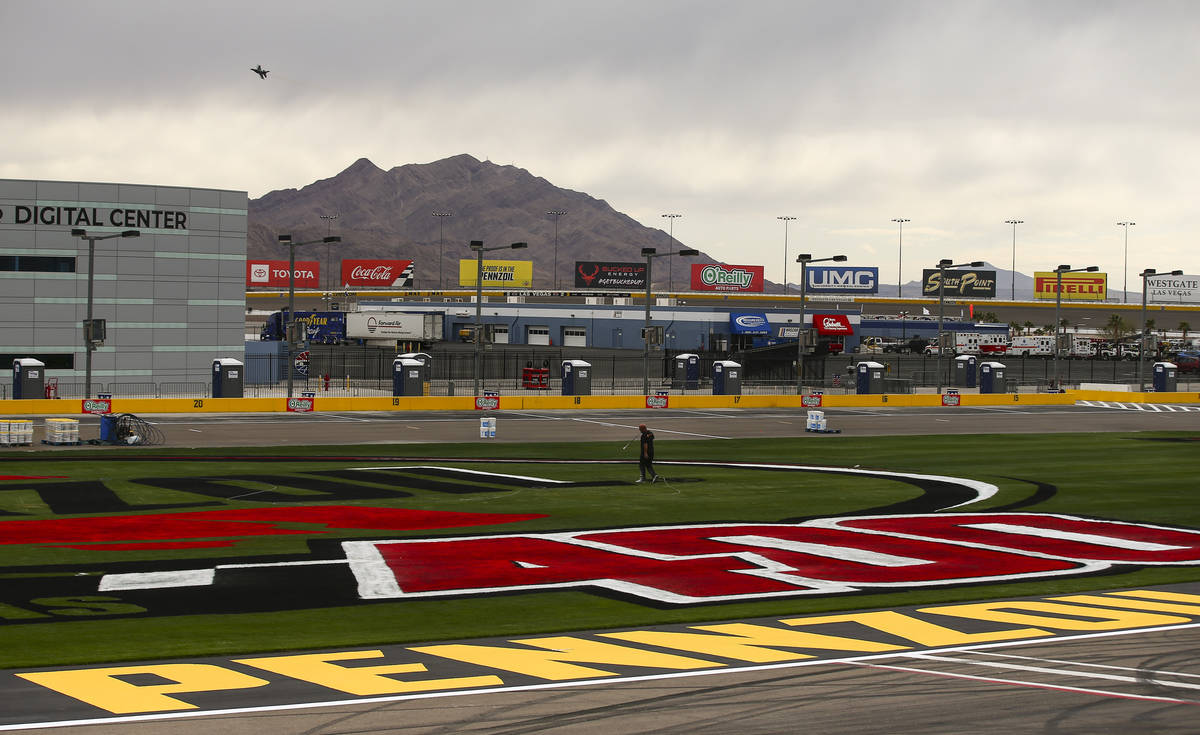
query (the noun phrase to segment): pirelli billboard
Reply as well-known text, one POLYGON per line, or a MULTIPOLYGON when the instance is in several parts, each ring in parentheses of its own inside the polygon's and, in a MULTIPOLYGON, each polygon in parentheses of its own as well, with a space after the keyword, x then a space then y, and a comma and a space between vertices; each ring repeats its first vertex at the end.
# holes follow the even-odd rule
MULTIPOLYGON (((532 261, 484 260, 482 286, 490 288, 530 288, 532 283, 532 261)), ((475 287, 478 268, 477 260, 459 260, 459 286, 475 287)))
MULTIPOLYGON (((1062 301, 1104 301, 1107 297, 1107 273, 1078 272, 1080 273, 1062 273, 1062 301)), ((1034 274, 1034 291, 1033 295, 1035 299, 1057 300, 1058 273, 1041 271, 1034 274)))

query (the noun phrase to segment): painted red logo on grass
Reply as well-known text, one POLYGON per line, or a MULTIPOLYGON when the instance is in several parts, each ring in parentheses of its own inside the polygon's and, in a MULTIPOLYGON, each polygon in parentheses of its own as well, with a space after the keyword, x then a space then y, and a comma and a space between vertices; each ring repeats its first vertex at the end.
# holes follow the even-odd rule
POLYGON ((730 524, 419 540, 343 542, 363 598, 384 599, 574 588, 604 589, 661 603, 688 604, 786 596, 839 594, 873 589, 931 587, 1094 573, 1122 565, 1200 565, 1200 532, 1067 516, 1013 513, 989 514, 872 516, 814 520, 796 524, 730 524))

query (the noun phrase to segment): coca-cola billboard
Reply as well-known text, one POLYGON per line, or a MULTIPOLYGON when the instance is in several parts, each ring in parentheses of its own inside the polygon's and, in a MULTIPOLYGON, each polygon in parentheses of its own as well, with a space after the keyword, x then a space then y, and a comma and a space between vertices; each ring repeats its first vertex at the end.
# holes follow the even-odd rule
MULTIPOLYGON (((288 288, 289 284, 288 270, 289 260, 246 260, 246 287, 288 288)), ((296 261, 294 282, 295 288, 320 288, 320 265, 318 261, 296 261)))
POLYGON ((350 259, 341 261, 341 278, 340 285, 347 286, 380 287, 411 287, 413 283, 413 260, 350 259))

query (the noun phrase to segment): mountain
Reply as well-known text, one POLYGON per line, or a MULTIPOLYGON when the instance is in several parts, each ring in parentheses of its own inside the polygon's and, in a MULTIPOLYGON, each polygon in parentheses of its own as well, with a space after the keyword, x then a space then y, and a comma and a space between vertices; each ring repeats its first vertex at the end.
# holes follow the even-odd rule
MULTIPOLYGON (((433 288, 439 281, 439 258, 447 287, 458 284, 458 260, 476 258, 467 243, 481 239, 487 247, 505 246, 518 241, 528 242, 528 249, 515 252, 497 251, 484 256, 493 259, 533 260, 533 288, 552 288, 555 259, 555 217, 546 213, 556 211, 566 212, 558 217, 557 264, 559 288, 573 288, 573 267, 576 260, 644 262, 641 247, 655 247, 662 253, 671 248, 667 231, 644 226, 600 200, 583 193, 559 187, 518 167, 499 165, 463 154, 427 164, 408 164, 385 171, 363 157, 335 176, 297 189, 276 190, 249 202, 248 253, 249 258, 284 259, 289 249, 278 244, 279 233, 291 234, 294 241, 317 240, 329 234, 342 236, 341 244, 297 248, 296 260, 320 260, 325 270, 328 250, 337 249, 331 259, 378 258, 414 260, 416 288, 433 288), (434 212, 450 212, 450 217, 435 217, 434 212)), ((698 257, 655 259, 654 286, 687 288, 691 263, 711 263, 715 260, 702 254, 698 257), (672 278, 668 273, 669 261, 674 261, 672 278)), ((688 247, 676 239, 675 249, 688 247)))

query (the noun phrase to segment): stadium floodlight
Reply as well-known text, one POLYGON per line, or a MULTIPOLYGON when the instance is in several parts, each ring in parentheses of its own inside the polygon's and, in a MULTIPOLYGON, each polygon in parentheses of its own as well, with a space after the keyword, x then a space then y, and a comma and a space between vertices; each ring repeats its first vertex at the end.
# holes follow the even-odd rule
POLYGON ((328 236, 318 239, 300 242, 293 242, 291 234, 282 234, 277 237, 279 244, 289 246, 289 268, 288 272, 289 288, 288 310, 285 333, 288 345, 287 380, 287 395, 288 399, 293 398, 295 342, 294 338, 295 322, 294 314, 295 268, 295 248, 313 244, 325 244, 340 243, 343 239, 339 236, 328 236))
POLYGON ((659 254, 655 247, 642 247, 641 254, 646 258, 646 283, 644 325, 642 332, 643 340, 643 395, 649 395, 649 359, 651 327, 652 271, 652 263, 654 258, 663 257, 671 257, 675 255, 686 257, 698 256, 700 252, 696 249, 682 249, 659 254))
POLYGON ((528 247, 527 242, 515 242, 505 246, 485 247, 483 241, 474 240, 469 242, 469 248, 476 252, 477 258, 475 323, 473 333, 474 350, 473 383, 474 396, 480 397, 482 359, 481 352, 482 340, 482 291, 483 269, 483 253, 507 249, 524 249, 528 247))
POLYGON ((85 229, 71 229, 71 236, 88 241, 88 268, 86 314, 85 320, 83 324, 83 331, 85 346, 85 387, 84 398, 91 398, 92 354, 97 345, 96 336, 99 332, 96 322, 93 317, 94 293, 94 260, 95 242, 109 239, 139 237, 142 233, 138 230, 127 230, 116 233, 101 235, 89 235, 85 229))
POLYGON ((844 255, 838 255, 822 258, 815 258, 810 254, 799 254, 796 262, 801 263, 800 294, 800 311, 797 354, 797 395, 803 395, 803 382, 804 374, 803 370, 805 349, 809 346, 805 344, 805 304, 807 280, 807 268, 810 263, 831 261, 836 262, 845 262, 848 258, 844 255))
POLYGON ((944 305, 944 293, 945 271, 964 267, 979 268, 986 264, 982 261, 974 261, 967 263, 954 264, 951 259, 940 259, 937 265, 939 276, 938 342, 937 363, 937 391, 940 395, 943 390, 943 355, 945 351, 943 337, 944 305))

